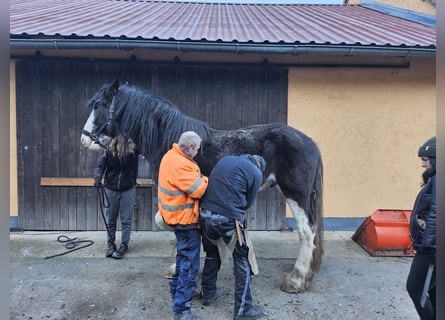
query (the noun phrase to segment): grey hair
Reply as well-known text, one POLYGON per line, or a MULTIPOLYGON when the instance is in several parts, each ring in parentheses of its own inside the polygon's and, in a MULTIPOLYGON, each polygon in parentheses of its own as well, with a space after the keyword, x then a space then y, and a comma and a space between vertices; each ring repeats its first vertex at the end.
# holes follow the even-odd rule
POLYGON ((201 144, 202 139, 201 138, 196 132, 192 131, 186 131, 182 133, 179 139, 178 144, 181 149, 186 146, 191 145, 200 146, 201 144))

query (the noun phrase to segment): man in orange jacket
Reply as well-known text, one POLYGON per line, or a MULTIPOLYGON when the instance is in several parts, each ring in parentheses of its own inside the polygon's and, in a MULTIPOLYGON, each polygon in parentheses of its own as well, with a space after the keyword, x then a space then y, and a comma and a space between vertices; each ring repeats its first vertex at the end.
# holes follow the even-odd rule
POLYGON ((201 143, 201 138, 196 132, 186 131, 180 137, 178 143, 174 143, 172 147, 163 157, 160 163, 158 185, 158 209, 165 222, 174 228, 174 232, 177 240, 176 269, 170 283, 170 292, 174 300, 173 307, 174 320, 195 320, 200 319, 191 313, 192 296, 197 287, 200 259, 201 234, 198 228, 199 216, 199 200, 205 193, 208 183, 208 178, 201 175, 200 168, 193 159, 198 153, 201 143))

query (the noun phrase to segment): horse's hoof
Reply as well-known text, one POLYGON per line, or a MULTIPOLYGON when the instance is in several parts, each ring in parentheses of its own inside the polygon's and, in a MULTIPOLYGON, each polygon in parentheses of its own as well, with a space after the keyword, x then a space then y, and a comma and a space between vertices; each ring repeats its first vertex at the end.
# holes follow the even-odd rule
POLYGON ((175 272, 176 266, 176 265, 174 262, 173 264, 169 266, 169 268, 164 271, 163 276, 168 279, 172 279, 175 272))
POLYGON ((286 282, 283 282, 280 288, 283 291, 289 293, 301 293, 305 291, 304 288, 299 287, 297 286, 291 285, 285 281, 286 282))
POLYGON ((305 277, 298 272, 297 270, 293 270, 292 272, 287 275, 284 281, 280 287, 282 291, 290 293, 301 293, 306 291, 310 286, 312 277, 309 275, 305 277))

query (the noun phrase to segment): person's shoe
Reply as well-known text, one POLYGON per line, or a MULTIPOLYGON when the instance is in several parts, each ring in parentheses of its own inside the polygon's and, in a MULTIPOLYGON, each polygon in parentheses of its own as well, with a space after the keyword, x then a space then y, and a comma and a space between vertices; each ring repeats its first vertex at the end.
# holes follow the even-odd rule
POLYGON ((114 241, 110 241, 112 240, 108 241, 108 246, 106 251, 106 255, 104 256, 108 257, 111 257, 116 250, 117 249, 115 244, 114 241))
POLYGON ((263 316, 264 314, 262 308, 259 306, 255 305, 248 311, 241 315, 234 315, 233 320, 244 319, 257 319, 263 316))
POLYGON ((220 288, 216 288, 216 290, 212 296, 208 297, 209 296, 202 297, 202 303, 204 306, 208 306, 210 305, 223 295, 222 289, 220 288))
POLYGON ((112 257, 116 259, 122 259, 128 251, 128 247, 127 243, 123 242, 120 246, 119 249, 112 254, 112 257))
POLYGON ((192 314, 190 310, 188 310, 181 313, 174 313, 173 316, 174 320, 198 320, 201 319, 197 316, 192 314))

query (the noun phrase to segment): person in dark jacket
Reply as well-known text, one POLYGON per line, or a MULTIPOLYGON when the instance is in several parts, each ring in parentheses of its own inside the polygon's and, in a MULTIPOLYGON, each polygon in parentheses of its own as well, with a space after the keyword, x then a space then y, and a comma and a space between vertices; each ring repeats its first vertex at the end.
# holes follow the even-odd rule
POLYGON ((134 206, 136 195, 136 181, 138 170, 138 153, 136 145, 131 139, 121 134, 113 138, 107 148, 101 155, 98 160, 94 176, 96 187, 102 187, 102 177, 104 177, 104 188, 106 200, 108 200, 108 206, 106 211, 107 237, 108 246, 106 252, 106 257, 112 257, 118 259, 122 259, 127 252, 132 228, 132 222, 134 206), (115 237, 117 225, 117 219, 119 214, 122 228, 121 243, 118 251, 115 242, 115 237))
POLYGON ((422 165, 425 169, 422 175, 423 181, 422 188, 416 198, 412 212, 410 222, 410 235, 413 242, 413 247, 416 251, 407 280, 406 288, 409 294, 419 315, 422 320, 435 319, 436 309, 436 268, 435 264, 436 244, 436 137, 434 136, 426 141, 419 149, 418 154, 422 161, 422 165), (427 274, 431 274, 431 279, 427 274))
POLYGON ((244 232, 246 220, 246 210, 252 205, 263 182, 263 175, 266 165, 265 161, 261 156, 245 154, 238 156, 228 156, 220 159, 215 166, 209 176, 209 185, 200 203, 200 224, 202 231, 202 243, 206 255, 201 279, 202 297, 202 305, 209 305, 222 295, 221 291, 216 285, 218 272, 221 265, 221 258, 215 242, 221 237, 225 244, 233 243, 232 238, 237 238, 232 255, 234 263, 235 289, 234 298, 234 314, 233 319, 256 319, 264 315, 261 307, 253 304, 251 282, 252 270, 248 258, 249 250, 244 232), (241 232, 237 235, 237 223, 241 232))

